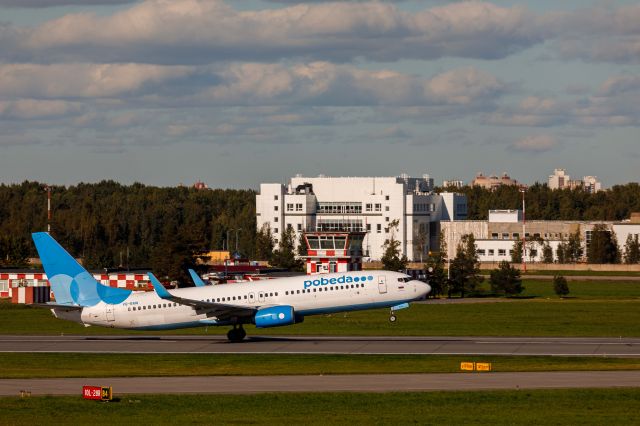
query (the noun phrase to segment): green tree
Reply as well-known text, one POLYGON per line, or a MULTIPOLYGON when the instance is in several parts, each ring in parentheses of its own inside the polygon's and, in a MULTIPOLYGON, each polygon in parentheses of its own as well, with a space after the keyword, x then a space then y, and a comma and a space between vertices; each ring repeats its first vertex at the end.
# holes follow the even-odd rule
POLYGON ((386 240, 383 246, 383 251, 384 253, 381 259, 384 270, 397 271, 405 269, 408 263, 406 255, 400 256, 400 241, 395 239, 395 232, 398 226, 399 221, 397 219, 389 223, 390 234, 390 238, 386 240))
POLYGON ((637 234, 634 238, 631 234, 628 234, 627 239, 625 243, 625 247, 624 260, 626 264, 635 264, 640 262, 640 245, 637 234))
POLYGON ((475 240, 473 234, 466 234, 461 237, 461 242, 458 246, 456 252, 456 256, 453 260, 450 273, 451 279, 450 287, 452 292, 459 292, 463 298, 466 293, 474 292, 482 282, 484 278, 480 275, 479 260, 475 240))
POLYGON ((563 297, 569 294, 569 289, 566 278, 565 277, 560 275, 556 275, 553 279, 553 283, 554 291, 559 297, 563 297))
POLYGON ((580 230, 576 230, 576 232, 570 236, 565 247, 564 246, 565 251, 564 256, 566 262, 572 263, 576 263, 581 260, 583 255, 583 251, 580 234, 580 230))
POLYGON ((491 291, 498 294, 513 295, 520 294, 524 289, 519 270, 510 265, 510 263, 506 261, 501 261, 498 268, 491 271, 490 277, 491 291))
POLYGON ((305 240, 303 232, 302 234, 301 232, 298 241, 297 252, 298 256, 304 257, 307 256, 308 252, 307 244, 305 240))
POLYGON ((274 251, 272 260, 274 265, 283 268, 291 270, 302 270, 302 262, 295 257, 295 232, 291 226, 287 226, 285 230, 281 235, 278 249, 274 251))
POLYGON ((255 255, 258 260, 264 260, 269 262, 272 260, 275 243, 272 234, 271 229, 268 223, 264 223, 262 227, 258 232, 255 239, 255 255))
POLYGON ((548 241, 546 242, 545 242, 542 248, 542 252, 543 262, 547 264, 550 264, 554 262, 553 251, 553 250, 548 241))
POLYGON ((619 263, 620 255, 615 235, 605 224, 598 224, 593 227, 591 240, 588 246, 587 255, 588 263, 600 264, 619 263))
POLYGON ((440 233, 439 238, 439 251, 430 253, 424 268, 428 271, 428 282, 432 289, 430 296, 435 297, 443 293, 448 285, 447 280, 447 275, 444 267, 447 260, 447 245, 445 237, 443 233, 440 233))
POLYGON ((518 239, 518 240, 514 241, 513 247, 511 255, 511 262, 514 263, 520 263, 522 262, 523 250, 523 244, 522 240, 518 239))

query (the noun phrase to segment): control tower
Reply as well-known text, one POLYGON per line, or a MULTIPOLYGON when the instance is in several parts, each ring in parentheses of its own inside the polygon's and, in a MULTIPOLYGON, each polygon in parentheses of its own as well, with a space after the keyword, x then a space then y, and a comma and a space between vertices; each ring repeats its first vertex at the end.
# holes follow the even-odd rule
POLYGON ((305 260, 307 274, 312 275, 326 273, 354 271, 358 271, 362 270, 362 256, 368 254, 363 251, 362 245, 366 232, 348 231, 307 231, 302 234, 307 246, 307 256, 302 256, 305 260))

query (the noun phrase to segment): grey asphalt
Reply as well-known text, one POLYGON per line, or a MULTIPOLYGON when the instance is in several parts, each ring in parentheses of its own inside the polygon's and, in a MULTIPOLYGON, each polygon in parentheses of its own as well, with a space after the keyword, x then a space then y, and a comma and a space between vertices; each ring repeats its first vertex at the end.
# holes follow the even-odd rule
POLYGON ((331 354, 413 354, 436 355, 517 355, 624 357, 640 358, 640 338, 589 338, 475 337, 430 337, 366 336, 344 337, 292 336, 254 336, 241 343, 229 343, 225 337, 220 335, 202 336, 151 336, 137 335, 115 336, 16 336, 2 335, 0 339, 0 352, 14 352, 34 353, 38 352, 127 353, 204 353, 331 354))
POLYGON ((115 396, 126 394, 190 393, 195 394, 245 394, 271 392, 371 392, 416 391, 475 390, 572 388, 605 388, 640 387, 640 371, 597 371, 590 372, 479 373, 368 375, 284 376, 233 376, 119 378, 21 379, 0 380, 0 396, 16 396, 22 391, 27 391, 34 395, 81 395, 82 385, 101 386, 112 386, 115 396))

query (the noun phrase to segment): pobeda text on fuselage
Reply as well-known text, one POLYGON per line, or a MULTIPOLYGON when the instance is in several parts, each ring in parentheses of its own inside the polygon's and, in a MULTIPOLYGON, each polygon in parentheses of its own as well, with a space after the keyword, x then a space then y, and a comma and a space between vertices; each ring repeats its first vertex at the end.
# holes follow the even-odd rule
POLYGON ((81 266, 48 233, 34 233, 33 238, 56 299, 55 304, 48 304, 56 317, 90 325, 139 330, 160 330, 202 326, 233 326, 227 335, 230 341, 241 341, 246 335, 243 324, 253 324, 261 328, 283 326, 303 322, 304 316, 388 307, 392 309, 390 320, 395 321, 394 311, 407 307, 409 302, 425 298, 431 289, 427 283, 411 279, 407 274, 388 271, 363 271, 328 274, 320 276, 304 276, 280 278, 263 281, 212 286, 198 286, 167 291, 151 272, 149 276, 155 292, 137 292, 125 289, 108 287, 95 280, 92 275, 81 266))

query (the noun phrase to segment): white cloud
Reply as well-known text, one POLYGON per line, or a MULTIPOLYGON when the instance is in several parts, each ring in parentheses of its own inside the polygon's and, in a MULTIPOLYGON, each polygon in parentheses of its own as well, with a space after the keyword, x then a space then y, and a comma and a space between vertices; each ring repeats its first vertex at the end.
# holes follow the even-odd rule
POLYGON ((132 3, 139 0, 0 0, 0 7, 27 8, 42 8, 63 6, 78 5, 90 6, 95 5, 114 5, 132 3))
POLYGON ((31 28, 20 28, 23 33, 18 41, 8 33, 0 39, 6 46, 5 55, 18 54, 31 57, 33 61, 59 60, 81 62, 208 63, 227 60, 274 61, 283 58, 310 58, 324 60, 351 61, 357 58, 392 61, 404 58, 428 59, 449 56, 481 58, 500 58, 543 41, 542 33, 533 25, 537 18, 522 8, 507 8, 480 1, 459 2, 425 9, 417 13, 405 12, 392 3, 372 2, 351 2, 304 4, 258 10, 236 10, 220 0, 148 0, 107 16, 84 13, 69 14, 31 28))
POLYGON ((506 85, 493 76, 474 68, 454 69, 426 79, 388 70, 373 71, 360 69, 346 65, 337 65, 326 62, 315 62, 308 64, 300 64, 289 67, 279 64, 265 64, 255 63, 233 64, 220 71, 217 76, 219 83, 203 93, 202 98, 218 104, 289 104, 323 105, 332 106, 387 105, 407 106, 414 105, 468 105, 474 103, 490 101, 500 96, 506 89, 506 85))
POLYGON ((20 99, 13 101, 0 101, 0 118, 28 120, 39 119, 59 118, 67 116, 80 114, 82 107, 76 103, 57 100, 20 99))
POLYGON ((0 96, 8 96, 23 97, 27 96, 53 98, 94 97, 126 96, 140 89, 147 83, 160 83, 174 78, 186 76, 191 72, 191 68, 183 66, 164 66, 140 64, 56 64, 48 65, 26 64, 0 64, 0 96))
POLYGON ((594 6, 576 11, 552 14, 544 18, 547 27, 555 33, 553 46, 559 53, 560 57, 594 61, 628 63, 640 63, 640 4, 615 6, 610 3, 594 6))
POLYGON ((517 141, 511 145, 511 148, 517 151, 539 153, 551 150, 555 147, 557 143, 554 138, 548 135, 536 135, 532 136, 526 137, 517 141))

